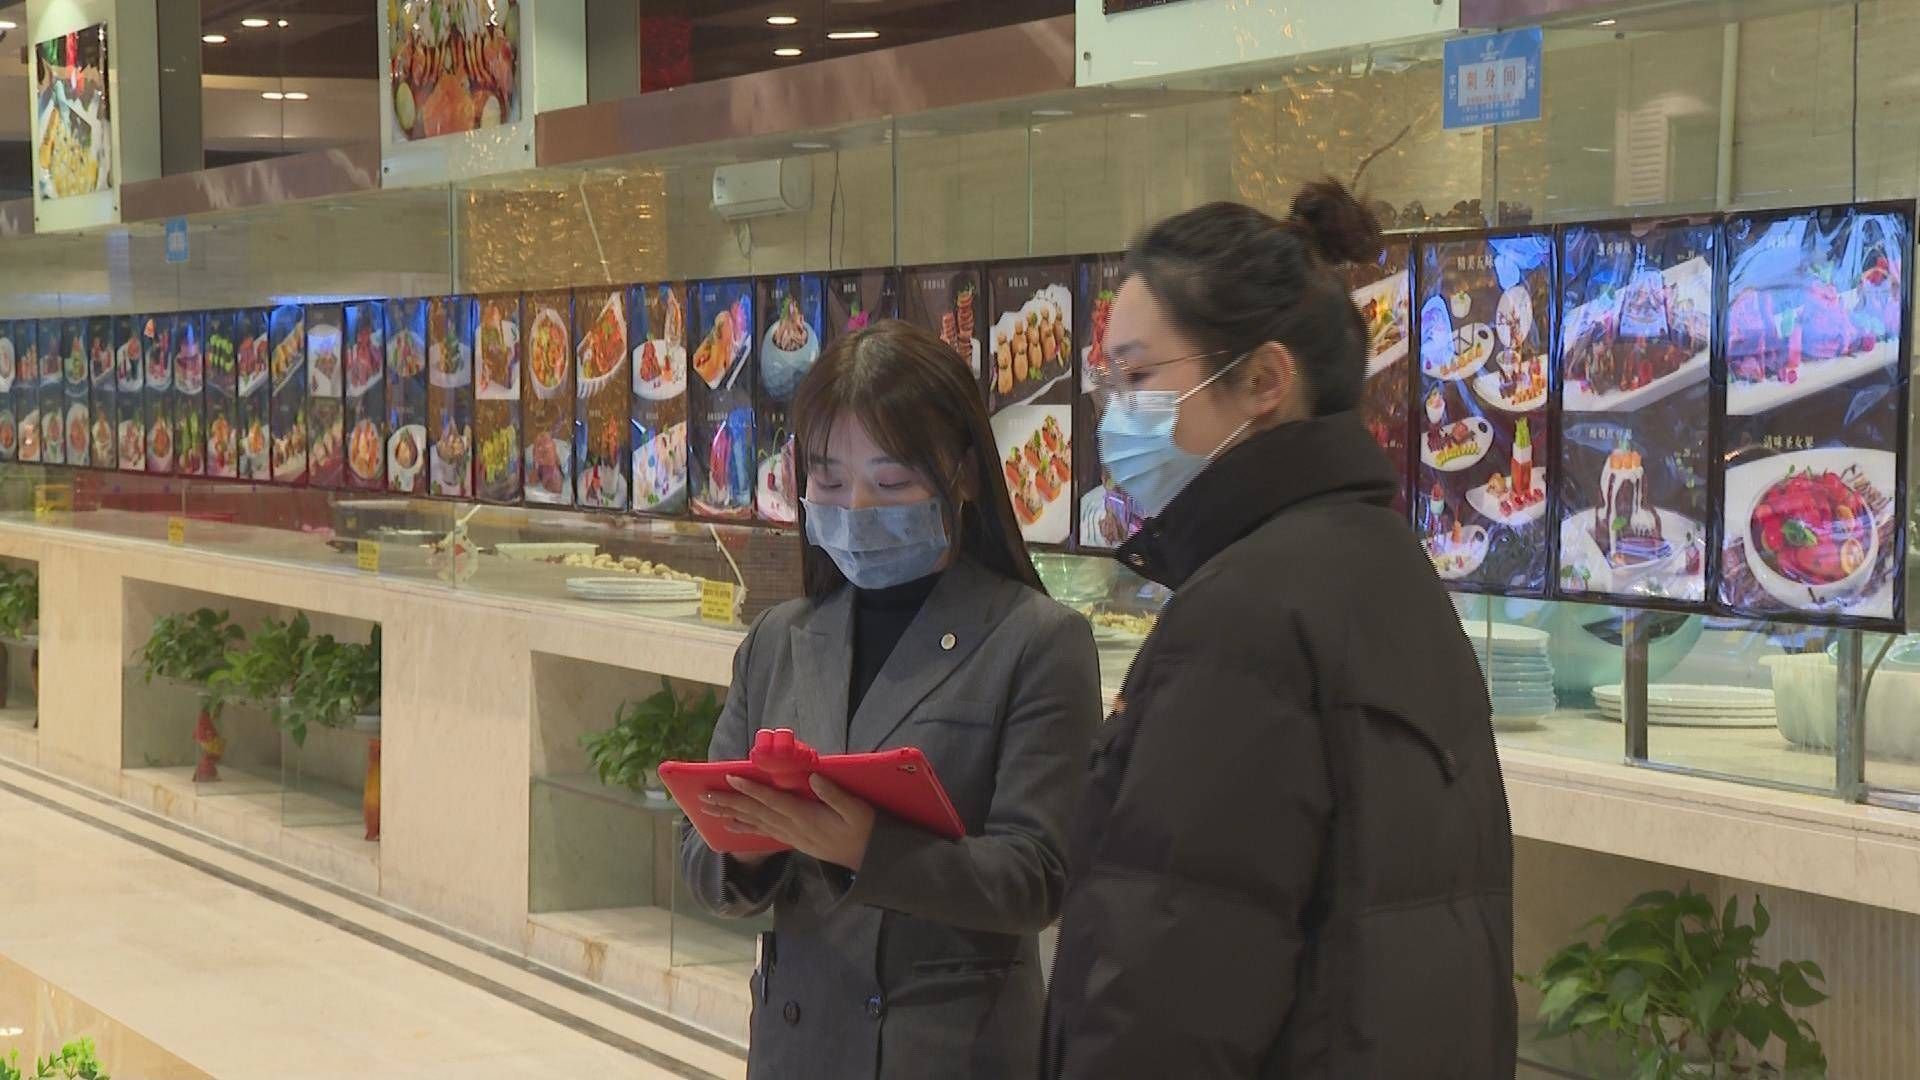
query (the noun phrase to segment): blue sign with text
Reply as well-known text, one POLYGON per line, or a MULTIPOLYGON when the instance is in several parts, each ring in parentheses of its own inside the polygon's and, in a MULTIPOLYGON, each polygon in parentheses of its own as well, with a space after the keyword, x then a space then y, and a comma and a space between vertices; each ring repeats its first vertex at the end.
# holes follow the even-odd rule
POLYGON ((1533 121, 1541 118, 1541 101, 1543 34, 1539 27, 1453 40, 1445 42, 1443 127, 1448 130, 1533 121))
POLYGON ((188 262, 190 252, 187 220, 182 216, 167 220, 165 227, 165 262, 171 264, 182 264, 188 262))

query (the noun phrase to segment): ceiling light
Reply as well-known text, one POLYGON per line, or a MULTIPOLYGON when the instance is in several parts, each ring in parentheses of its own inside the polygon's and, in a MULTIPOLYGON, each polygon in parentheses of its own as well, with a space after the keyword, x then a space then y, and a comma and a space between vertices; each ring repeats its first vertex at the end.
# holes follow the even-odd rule
POLYGON ((1072 115, 1071 110, 1061 109, 1038 109, 1033 111, 1032 115, 1041 118, 1055 118, 1068 117, 1072 115))
POLYGON ((270 101, 281 101, 285 99, 286 95, 278 91, 266 91, 261 94, 263 99, 270 101))
POLYGON ((228 39, 224 34, 204 34, 201 40, 206 44, 217 45, 227 43, 228 39))
POLYGON ((18 28, 18 23, 8 20, 0 20, 0 31, 10 31, 18 28))
POLYGON ((266 19, 254 17, 255 18, 246 18, 241 21, 241 25, 246 28, 255 29, 265 28, 271 25, 270 21, 266 19))
POLYGON ((876 39, 880 36, 878 32, 873 30, 853 30, 851 31, 842 31, 830 32, 827 36, 830 40, 841 41, 868 40, 876 39))
POLYGON ((304 101, 309 100, 309 93, 300 91, 285 92, 284 99, 290 101, 304 101))
POLYGON ((804 151, 820 151, 827 150, 832 148, 831 144, 820 142, 797 142, 792 144, 794 149, 804 151))
POLYGON ((1595 22, 1594 26, 1603 28, 1608 27, 1614 27, 1618 20, 1611 18, 1600 20, 1595 22))
POLYGON ((769 17, 765 20, 769 25, 781 27, 793 26, 797 24, 799 20, 795 16, 789 15, 774 15, 769 17))
POLYGON ((1148 114, 1141 112, 1132 112, 1127 114, 1127 118, 1138 120, 1148 118, 1148 114))
POLYGON ((802 50, 796 47, 782 47, 774 50, 773 53, 776 57, 785 58, 792 58, 802 56, 802 50))
POLYGON ((287 19, 280 19, 276 24, 278 28, 288 28, 290 24, 287 19))

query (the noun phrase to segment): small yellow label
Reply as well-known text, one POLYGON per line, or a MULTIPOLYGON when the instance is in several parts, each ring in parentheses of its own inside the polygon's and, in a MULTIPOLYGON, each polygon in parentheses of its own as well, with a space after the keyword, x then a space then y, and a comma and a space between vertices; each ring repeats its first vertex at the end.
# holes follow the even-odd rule
POLYGON ((356 555, 357 568, 363 572, 375 574, 379 573, 380 565, 380 545, 377 541, 361 540, 357 542, 356 555))
POLYGON ((700 613, 703 620, 730 625, 735 621, 736 603, 736 587, 732 582, 709 580, 702 580, 700 613))
POLYGON ((186 523, 183 517, 175 516, 170 516, 167 523, 167 537, 169 545, 178 546, 183 546, 185 541, 186 523))
POLYGON ((36 521, 49 521, 55 513, 72 511, 73 493, 71 486, 66 484, 41 484, 34 487, 34 517, 36 521))

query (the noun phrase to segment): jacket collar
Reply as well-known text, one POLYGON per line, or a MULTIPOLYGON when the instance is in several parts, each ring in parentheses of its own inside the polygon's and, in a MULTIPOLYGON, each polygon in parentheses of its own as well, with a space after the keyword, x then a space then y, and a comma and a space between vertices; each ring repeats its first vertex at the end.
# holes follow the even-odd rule
POLYGON ((1288 424, 1252 436, 1207 467, 1168 506, 1119 549, 1117 558, 1138 574, 1176 590, 1212 558, 1280 513, 1311 500, 1340 499, 1390 506, 1399 485, 1396 473, 1355 412, 1342 413, 1288 424))

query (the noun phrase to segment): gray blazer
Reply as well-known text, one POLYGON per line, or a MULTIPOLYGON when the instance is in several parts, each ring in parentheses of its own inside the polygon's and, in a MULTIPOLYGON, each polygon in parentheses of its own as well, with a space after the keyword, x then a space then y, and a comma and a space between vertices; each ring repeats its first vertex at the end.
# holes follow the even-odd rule
POLYGON ((787 727, 824 754, 914 746, 926 753, 968 830, 962 841, 947 841, 881 815, 858 876, 799 855, 777 856, 751 870, 710 850, 691 829, 682 831, 681 867, 697 903, 720 916, 747 917, 773 908, 774 922, 754 978, 749 1078, 1001 1078, 1033 1075, 1045 1000, 1036 934, 1056 918, 1065 882, 1064 831, 1080 792, 1101 703, 1097 653, 1086 621, 1037 592, 963 561, 947 571, 885 664, 848 726, 854 603, 850 588, 820 602, 792 601, 761 616, 736 654, 733 684, 711 746, 710 759, 742 759, 757 729, 787 727))

